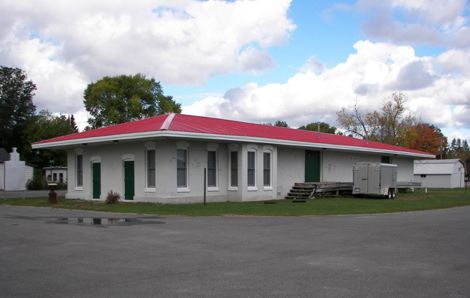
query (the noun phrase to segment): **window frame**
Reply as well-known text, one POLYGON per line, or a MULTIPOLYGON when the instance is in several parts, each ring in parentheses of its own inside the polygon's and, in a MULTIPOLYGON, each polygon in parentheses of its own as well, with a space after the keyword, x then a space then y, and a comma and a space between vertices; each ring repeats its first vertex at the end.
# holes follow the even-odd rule
POLYGON ((263 189, 266 190, 272 190, 273 178, 272 176, 273 158, 272 159, 273 154, 272 151, 268 150, 264 150, 266 151, 263 151, 263 189), (269 183, 270 184, 266 184, 266 180, 265 182, 266 176, 266 171, 269 171, 269 177, 268 175, 269 183), (268 164, 269 168, 266 168, 266 163, 265 156, 268 155, 269 155, 269 160, 268 164))
POLYGON ((75 156, 75 190, 83 190, 83 153, 76 153, 75 156))
POLYGON ((156 163, 156 151, 155 147, 147 147, 145 151, 145 192, 155 192, 156 190, 156 178, 157 174, 156 163), (153 151, 153 168, 149 167, 149 157, 152 151, 153 151), (153 185, 149 185, 150 177, 150 171, 153 170, 153 185))
POLYGON ((177 192, 189 192, 189 174, 188 176, 189 170, 189 150, 188 148, 184 148, 178 147, 176 150, 176 182, 177 192), (178 176, 178 170, 180 169, 178 165, 178 152, 180 151, 184 151, 185 153, 185 167, 181 169, 185 169, 185 185, 179 185, 178 176))
POLYGON ((233 191, 238 190, 239 181, 238 177, 239 169, 238 163, 239 159, 239 154, 238 150, 230 150, 229 153, 229 177, 228 185, 229 185, 228 189, 233 191), (232 154, 236 154, 236 163, 234 163, 234 160, 232 158, 232 154), (234 178, 236 181, 236 185, 232 184, 234 178), (235 173, 231 172, 235 170, 236 175, 232 175, 235 173), (235 167, 234 168, 234 164, 235 164, 235 167))
POLYGON ((256 168, 257 160, 257 151, 252 149, 251 149, 247 151, 247 189, 253 191, 257 190, 256 168), (253 156, 253 168, 250 168, 250 154, 254 155, 253 156), (250 184, 250 170, 252 171, 253 179, 253 184, 250 184))
POLYGON ((208 191, 218 191, 218 154, 217 150, 207 150, 207 171, 206 176, 207 174, 207 180, 206 182, 208 191), (213 153, 214 161, 214 168, 209 168, 209 156, 212 155, 213 153), (215 184, 211 185, 209 183, 210 171, 213 171, 213 177, 215 180, 215 184))

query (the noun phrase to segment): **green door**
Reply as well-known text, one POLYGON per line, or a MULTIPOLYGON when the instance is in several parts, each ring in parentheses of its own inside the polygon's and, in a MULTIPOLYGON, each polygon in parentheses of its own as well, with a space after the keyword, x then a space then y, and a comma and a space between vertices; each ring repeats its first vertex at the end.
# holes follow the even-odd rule
POLYGON ((124 161, 124 199, 127 200, 133 200, 134 194, 134 161, 124 161))
POLYGON ((305 182, 319 182, 320 180, 320 152, 318 151, 314 151, 306 150, 305 153, 305 182))
POLYGON ((93 198, 95 199, 99 199, 101 194, 101 170, 100 163, 92 163, 92 184, 93 198))

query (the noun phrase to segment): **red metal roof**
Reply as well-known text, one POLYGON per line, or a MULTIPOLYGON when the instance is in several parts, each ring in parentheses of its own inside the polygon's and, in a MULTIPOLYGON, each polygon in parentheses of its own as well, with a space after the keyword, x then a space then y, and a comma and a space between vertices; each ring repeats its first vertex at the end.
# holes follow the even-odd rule
POLYGON ((168 115, 162 115, 160 116, 152 117, 141 120, 133 121, 109 126, 77 133, 61 136, 54 138, 48 139, 33 143, 34 144, 40 144, 63 141, 76 140, 81 139, 85 139, 84 142, 89 138, 111 136, 116 135, 145 132, 158 131, 161 127, 167 116, 168 115))
MULTIPOLYGON (((216 118, 178 114, 174 114, 174 118, 170 118, 171 122, 166 132, 180 132, 204 134, 227 136, 248 137, 252 137, 276 140, 281 140, 312 143, 341 146, 348 146, 381 150, 386 150, 410 153, 415 154, 431 154, 424 152, 397 146, 338 135, 264 125, 216 118)), ((138 133, 163 131, 162 126, 166 119, 173 116, 166 115, 162 115, 141 120, 129 122, 79 133, 72 134, 42 141, 33 144, 41 144, 73 140, 83 140, 85 143, 89 138, 100 137, 108 137, 116 135, 138 133)))

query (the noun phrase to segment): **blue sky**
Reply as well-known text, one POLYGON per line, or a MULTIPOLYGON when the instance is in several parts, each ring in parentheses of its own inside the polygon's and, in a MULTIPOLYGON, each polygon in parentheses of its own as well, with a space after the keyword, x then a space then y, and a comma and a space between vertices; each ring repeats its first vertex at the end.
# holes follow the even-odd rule
POLYGON ((270 0, 247 1, 137 0, 85 0, 77 2, 62 0, 17 1, 5 0, 0 3, 0 64, 23 68, 38 87, 35 102, 39 109, 47 109, 51 112, 76 115, 80 127, 85 126, 88 115, 83 106, 83 92, 88 84, 104 76, 141 73, 161 81, 165 92, 183 105, 183 112, 188 113, 257 122, 285 120, 293 127, 315 121, 325 121, 335 125, 337 111, 356 102, 365 111, 378 108, 394 92, 403 92, 408 98, 407 105, 410 112, 423 121, 438 125, 450 137, 470 138, 470 43, 469 4, 464 0, 383 0, 332 1, 270 0))
MULTIPOLYGON (((252 75, 238 72, 224 75, 218 75, 210 77, 206 84, 198 86, 186 86, 171 84, 165 87, 166 93, 173 95, 183 104, 188 104, 209 94, 219 94, 229 89, 255 81, 260 84, 268 84, 274 82, 284 82, 301 68, 308 59, 313 56, 327 66, 333 66, 342 61, 353 51, 352 44, 361 38, 360 17, 354 13, 335 10, 333 2, 327 1, 307 1, 293 1, 288 12, 288 16, 295 23, 296 27, 285 43, 270 48, 269 52, 275 62, 275 66, 259 74, 252 75)), ((344 1, 351 6, 354 1, 344 1)))

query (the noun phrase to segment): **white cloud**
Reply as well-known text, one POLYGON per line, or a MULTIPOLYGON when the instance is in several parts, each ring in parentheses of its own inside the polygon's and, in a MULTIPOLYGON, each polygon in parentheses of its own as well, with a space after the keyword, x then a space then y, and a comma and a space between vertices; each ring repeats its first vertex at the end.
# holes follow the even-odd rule
POLYGON ((466 48, 470 46, 470 28, 468 25, 468 21, 464 14, 466 4, 466 0, 451 0, 447 1, 435 0, 390 0, 386 1, 358 0, 355 7, 368 18, 363 25, 364 32, 370 37, 390 42, 401 44, 422 44, 466 48))
POLYGON ((56 60, 57 55, 60 50, 60 46, 55 46, 48 43, 43 43, 37 38, 30 39, 18 37, 11 33, 0 40, 0 57, 3 57, 6 61, 0 64, 13 67, 19 67, 26 70, 29 79, 35 83, 37 88, 34 101, 38 109, 47 109, 52 112, 65 113, 73 113, 82 108, 83 102, 82 94, 86 86, 86 77, 79 72, 76 66, 71 63, 56 60))
POLYGON ((445 1, 439 0, 416 0, 412 1, 406 0, 391 0, 392 7, 402 8, 414 16, 418 17, 424 21, 440 25, 444 24, 445 25, 452 23, 463 13, 466 1, 464 0, 449 0, 445 1))
POLYGON ((463 127, 470 127, 469 107, 470 103, 470 85, 468 63, 454 64, 452 57, 459 57, 465 62, 466 53, 459 51, 448 51, 436 58, 417 56, 412 47, 365 41, 359 41, 354 46, 356 52, 350 55, 344 62, 316 73, 311 70, 302 69, 282 84, 269 84, 260 86, 253 83, 227 91, 223 96, 205 98, 183 108, 184 113, 204 115, 260 122, 284 120, 294 127, 315 121, 324 121, 334 124, 336 119, 336 112, 343 107, 352 107, 356 100, 361 108, 365 110, 377 109, 388 99, 394 91, 403 91, 408 97, 407 107, 416 117, 444 128, 449 128, 453 131, 463 127))
POLYGON ((190 85, 203 83, 213 75, 235 72, 258 73, 273 66, 273 62, 266 49, 284 43, 295 26, 287 17, 290 0, 272 1, 268 0, 227 2, 221 1, 160 0, 152 1, 103 0, 61 1, 54 0, 30 1, 5 0, 0 2, 0 64, 19 67, 27 71, 30 77, 39 86, 34 102, 41 108, 47 108, 56 112, 76 112, 82 109, 83 91, 87 84, 106 75, 143 73, 167 84, 190 85))

